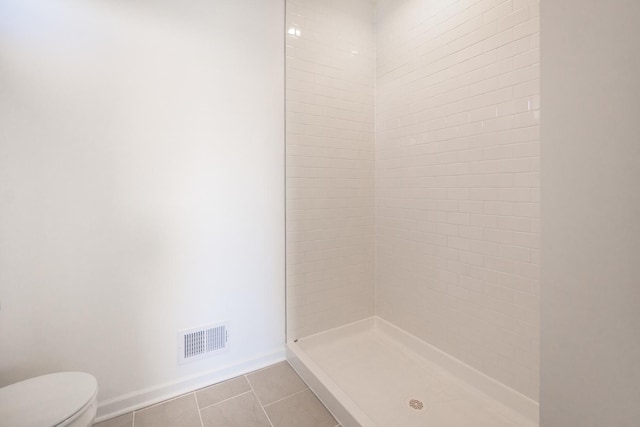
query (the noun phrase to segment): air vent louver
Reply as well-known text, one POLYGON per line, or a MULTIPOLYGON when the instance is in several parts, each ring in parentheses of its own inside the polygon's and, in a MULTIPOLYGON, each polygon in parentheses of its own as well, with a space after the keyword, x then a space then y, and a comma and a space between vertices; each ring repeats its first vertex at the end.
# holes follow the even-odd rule
POLYGON ((203 327, 179 331, 178 336, 178 363, 180 364, 196 360, 223 352, 228 351, 228 326, 225 322, 220 324, 208 325, 203 327))

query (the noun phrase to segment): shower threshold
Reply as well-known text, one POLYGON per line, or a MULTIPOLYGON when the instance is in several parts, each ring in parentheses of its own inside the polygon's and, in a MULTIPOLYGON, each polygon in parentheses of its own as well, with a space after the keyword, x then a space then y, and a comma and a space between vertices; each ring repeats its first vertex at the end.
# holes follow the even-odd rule
POLYGON ((376 316, 291 342, 287 346, 288 361, 344 427, 538 427, 538 406, 536 402, 376 316))

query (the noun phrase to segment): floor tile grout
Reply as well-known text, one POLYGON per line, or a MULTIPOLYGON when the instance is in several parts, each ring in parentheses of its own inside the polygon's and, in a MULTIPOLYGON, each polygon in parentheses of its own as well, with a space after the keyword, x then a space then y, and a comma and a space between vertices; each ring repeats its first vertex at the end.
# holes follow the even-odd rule
POLYGON ((263 406, 266 407, 270 406, 283 401, 291 397, 295 396, 304 392, 311 389, 309 389, 308 387, 303 390, 293 393, 287 396, 282 398, 263 406))
POLYGON ((199 408, 199 411, 201 411, 223 403, 249 393, 253 393, 253 390, 249 390, 233 396, 222 400, 212 404, 199 408))
POLYGON ((307 384, 302 379, 294 369, 294 371, 297 377, 301 379, 305 386, 305 389, 291 394, 268 404, 263 404, 258 394, 255 390, 248 376, 256 372, 272 368, 281 364, 285 363, 290 367, 292 366, 286 361, 279 362, 248 374, 245 374, 246 379, 254 393, 258 401, 263 408, 265 408, 288 398, 295 395, 307 390, 310 390, 307 384))
MULTIPOLYGON (((269 423, 271 427, 274 427, 274 425, 269 416, 264 406, 258 401, 259 404, 269 423)), ((257 395, 256 398, 257 400, 257 395)))
MULTIPOLYGON (((244 374, 245 377, 250 386, 251 390, 254 394, 255 395, 257 400, 261 407, 264 407, 260 398, 256 392, 253 385, 250 380, 248 376, 250 375, 248 374, 244 374)), ((267 368, 262 368, 265 369, 267 368)))
POLYGON ((194 392, 195 402, 196 400, 196 406, 197 410, 201 425, 201 427, 204 427, 204 423, 202 418, 201 409, 199 405, 199 403, 196 392, 194 392))
MULTIPOLYGON (((269 415, 267 409, 279 403, 284 402, 291 398, 311 390, 303 380, 305 388, 290 394, 267 404, 263 404, 259 397, 253 384, 249 378, 254 373, 267 370, 283 364, 288 364, 288 361, 282 361, 247 374, 243 374, 231 379, 205 387, 162 401, 146 407, 131 411, 131 422, 130 427, 135 427, 137 419, 139 419, 141 414, 150 409, 193 395, 194 402, 198 413, 198 418, 200 422, 200 427, 205 427, 204 419, 202 411, 222 404, 231 400, 239 398, 251 393, 259 405, 268 423, 268 427, 276 427, 269 415), (201 407, 197 394, 199 391, 243 376, 250 387, 249 390, 239 393, 209 405, 201 407)), ((296 371, 296 376, 301 379, 296 371)), ((288 403, 283 406, 287 407, 288 403)), ((336 427, 340 426, 339 422, 336 427)), ((275 411, 280 411, 280 408, 275 411)))

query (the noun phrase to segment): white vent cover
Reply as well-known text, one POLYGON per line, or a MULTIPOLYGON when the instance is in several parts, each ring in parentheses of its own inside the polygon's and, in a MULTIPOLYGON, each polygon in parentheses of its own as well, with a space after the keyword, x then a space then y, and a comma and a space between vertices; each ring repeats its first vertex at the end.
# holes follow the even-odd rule
POLYGON ((179 331, 178 334, 178 363, 181 364, 192 361, 197 360, 223 352, 228 351, 228 323, 218 323, 220 324, 207 325, 202 327, 179 331))

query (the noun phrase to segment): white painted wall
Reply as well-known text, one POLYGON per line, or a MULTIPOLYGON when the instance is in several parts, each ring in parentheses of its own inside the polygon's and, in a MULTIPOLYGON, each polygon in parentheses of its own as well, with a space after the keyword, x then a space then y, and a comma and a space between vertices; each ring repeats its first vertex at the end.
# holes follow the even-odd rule
POLYGON ((638 426, 640 418, 640 111, 640 25, 640 3, 634 0, 619 0, 611 2, 575 0, 555 0, 542 3, 542 92, 544 108, 542 123, 542 283, 541 426, 546 427, 567 427, 638 426))
POLYGON ((87 371, 99 378, 101 402, 172 383, 226 367, 228 373, 282 356, 284 340, 284 52, 284 4, 282 0, 152 1, 124 2, 56 0, 0 0, 0 304, 0 385, 52 371, 71 370, 87 371), (230 321, 231 352, 214 358, 181 366, 176 365, 176 331, 218 320, 230 321))

